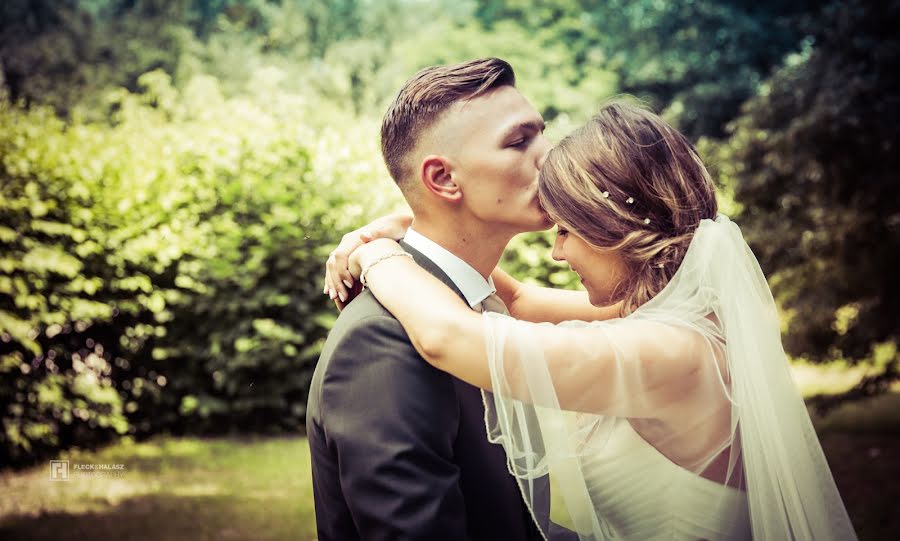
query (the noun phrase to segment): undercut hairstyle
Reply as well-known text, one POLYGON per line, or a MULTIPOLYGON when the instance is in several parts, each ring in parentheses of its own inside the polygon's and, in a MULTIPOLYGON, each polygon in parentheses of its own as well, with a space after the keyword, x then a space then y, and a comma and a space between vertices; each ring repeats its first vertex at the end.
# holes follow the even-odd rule
POLYGON ((384 116, 381 129, 381 144, 382 154, 390 174, 405 195, 415 171, 412 155, 418 141, 453 104, 459 101, 475 98, 501 86, 515 86, 515 74, 509 63, 497 58, 483 58, 457 64, 428 67, 420 71, 405 83, 384 116))
POLYGON ((540 173, 539 196, 543 208, 554 221, 573 231, 594 247, 618 252, 630 270, 613 291, 613 302, 623 301, 622 316, 629 314, 658 294, 672 278, 682 261, 695 231, 703 219, 715 219, 718 211, 714 184, 696 149, 685 136, 640 103, 620 98, 609 102, 584 126, 567 137, 549 153, 540 173))

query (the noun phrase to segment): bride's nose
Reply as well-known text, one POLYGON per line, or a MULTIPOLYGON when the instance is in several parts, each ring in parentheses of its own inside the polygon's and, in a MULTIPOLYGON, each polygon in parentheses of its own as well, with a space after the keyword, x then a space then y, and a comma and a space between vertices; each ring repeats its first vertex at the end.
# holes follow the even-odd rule
POLYGON ((565 258, 563 254, 562 248, 562 244, 561 240, 559 236, 557 236, 554 242, 553 249, 551 253, 551 257, 556 261, 565 261, 565 258))

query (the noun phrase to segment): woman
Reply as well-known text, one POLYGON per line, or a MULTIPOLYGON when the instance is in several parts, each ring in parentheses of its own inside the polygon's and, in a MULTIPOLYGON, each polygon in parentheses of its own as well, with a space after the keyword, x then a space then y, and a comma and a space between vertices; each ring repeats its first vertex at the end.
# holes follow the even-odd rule
MULTIPOLYGON (((554 483, 554 511, 583 539, 850 539, 855 537, 802 400, 794 387, 780 340, 778 315, 764 276, 737 226, 718 213, 713 185, 693 146, 679 133, 651 112, 615 101, 549 153, 541 172, 539 194, 541 204, 559 228, 552 257, 566 261, 579 275, 594 306, 618 306, 620 318, 592 322, 530 323, 492 312, 474 313, 455 294, 408 258, 395 241, 382 237, 357 248, 349 258, 349 269, 404 326, 414 346, 430 364, 485 390, 488 437, 505 448, 511 473, 516 476, 529 503, 534 502, 534 480, 549 473, 554 483), (407 290, 417 291, 417 303, 408 303, 407 290)), ((536 516, 537 523, 546 526, 548 517, 536 516)))

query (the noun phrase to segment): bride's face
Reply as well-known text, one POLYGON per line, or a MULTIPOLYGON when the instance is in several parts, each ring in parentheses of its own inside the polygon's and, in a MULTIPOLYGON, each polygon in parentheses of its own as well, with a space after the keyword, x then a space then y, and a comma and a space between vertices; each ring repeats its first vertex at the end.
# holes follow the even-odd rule
POLYGON ((621 299, 612 298, 618 285, 627 274, 627 265, 618 253, 608 250, 601 250, 590 245, 582 238, 573 232, 566 229, 565 225, 559 225, 552 253, 553 259, 557 261, 566 261, 570 266, 581 278, 581 282, 587 291, 592 305, 599 306, 608 306, 614 304, 621 299))

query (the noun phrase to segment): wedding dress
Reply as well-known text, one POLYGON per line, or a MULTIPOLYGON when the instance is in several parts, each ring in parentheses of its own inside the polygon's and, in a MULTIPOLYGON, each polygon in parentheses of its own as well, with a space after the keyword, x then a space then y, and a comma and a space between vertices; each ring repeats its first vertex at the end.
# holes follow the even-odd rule
POLYGON ((773 298, 756 260, 735 224, 721 214, 716 220, 702 220, 680 267, 663 291, 628 317, 604 322, 566 322, 558 325, 521 322, 498 313, 483 314, 493 393, 484 393, 489 439, 504 446, 510 471, 516 478, 540 528, 548 538, 550 516, 573 529, 581 540, 620 539, 676 539, 839 540, 856 538, 805 407, 792 380, 780 339, 780 325, 773 298), (547 475, 552 483, 553 509, 535 503, 546 497, 547 475))
POLYGON ((583 469, 587 483, 592 487, 591 497, 608 526, 608 537, 645 540, 749 540, 750 536, 750 522, 746 493, 742 490, 724 485, 699 476, 675 464, 644 440, 624 418, 617 422, 605 447, 594 455, 583 457, 583 469))

